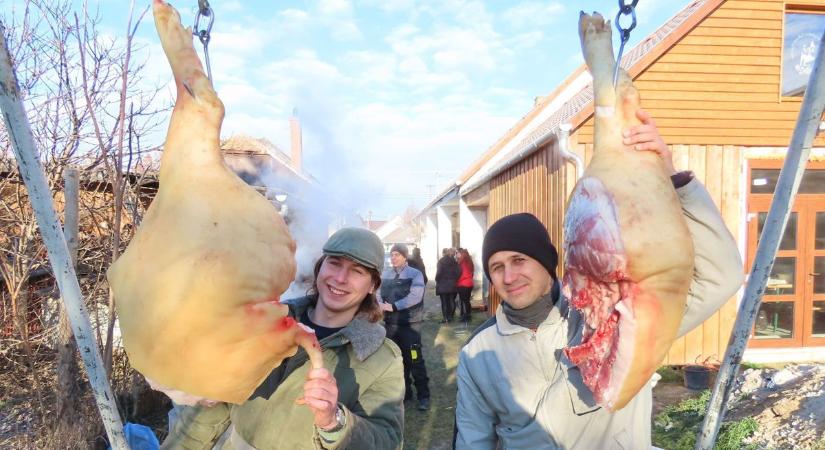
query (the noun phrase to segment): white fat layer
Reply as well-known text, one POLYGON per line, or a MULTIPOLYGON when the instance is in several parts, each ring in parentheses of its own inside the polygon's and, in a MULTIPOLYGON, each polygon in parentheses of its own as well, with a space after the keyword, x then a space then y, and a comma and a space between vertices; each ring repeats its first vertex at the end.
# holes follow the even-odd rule
POLYGON ((608 409, 612 410, 615 403, 630 369, 631 363, 634 356, 634 348, 635 342, 627 337, 634 336, 637 324, 632 309, 632 298, 626 298, 616 303, 615 308, 620 314, 620 318, 617 331, 618 335, 618 343, 615 353, 616 357, 611 369, 609 389, 605 390, 605 399, 608 409))
POLYGON ((304 323, 297 322, 297 325, 303 330, 310 333, 315 334, 315 331, 311 328, 303 324, 304 323))
POLYGON ((613 117, 615 113, 615 107, 609 106, 595 106, 595 115, 601 117, 613 117))
POLYGON ((169 388, 145 376, 146 381, 152 389, 162 392, 179 405, 193 406, 197 405, 212 406, 218 403, 217 401, 187 393, 187 392, 169 388))

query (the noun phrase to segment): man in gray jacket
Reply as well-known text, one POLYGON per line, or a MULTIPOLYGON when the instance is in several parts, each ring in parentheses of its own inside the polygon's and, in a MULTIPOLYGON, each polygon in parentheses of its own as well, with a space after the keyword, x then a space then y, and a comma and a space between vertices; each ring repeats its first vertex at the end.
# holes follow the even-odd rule
MULTIPOLYGON (((531 214, 515 214, 501 219, 491 226, 484 240, 482 256, 485 274, 504 299, 493 317, 480 327, 461 350, 457 370, 456 449, 649 449, 651 445, 652 386, 649 382, 622 410, 612 413, 596 405, 577 368, 563 355, 562 348, 580 341, 584 321, 576 310, 571 309, 566 298, 561 295, 556 275, 557 253, 544 226, 531 214), (495 274, 505 265, 509 268, 510 275, 495 274)), ((695 270, 678 336, 682 336, 712 315, 740 288, 743 278, 742 262, 736 245, 707 191, 690 173, 670 171, 695 245, 695 270)), ((656 151, 672 169, 671 154, 653 126, 648 126, 639 141, 648 141, 651 145, 636 149, 656 151)))
POLYGON ((391 267, 385 269, 381 276, 382 281, 380 290, 375 293, 380 306, 385 312, 385 324, 387 337, 394 341, 401 349, 404 369, 405 389, 405 401, 413 399, 412 387, 414 383, 419 410, 428 411, 430 404, 429 379, 427 373, 421 339, 421 328, 424 315, 424 305, 423 300, 425 284, 422 272, 408 265, 408 250, 405 244, 395 244, 391 249, 390 259, 391 267))

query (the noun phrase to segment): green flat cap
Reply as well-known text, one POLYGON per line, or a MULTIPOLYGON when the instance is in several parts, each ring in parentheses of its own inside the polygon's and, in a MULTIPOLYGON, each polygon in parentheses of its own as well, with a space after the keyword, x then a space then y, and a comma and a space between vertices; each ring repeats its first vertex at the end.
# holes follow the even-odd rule
POLYGON ((348 227, 336 231, 328 240, 323 247, 323 253, 330 256, 336 256, 345 257, 365 266, 377 270, 380 274, 383 270, 384 256, 384 249, 381 241, 376 234, 366 229, 360 228, 348 227))

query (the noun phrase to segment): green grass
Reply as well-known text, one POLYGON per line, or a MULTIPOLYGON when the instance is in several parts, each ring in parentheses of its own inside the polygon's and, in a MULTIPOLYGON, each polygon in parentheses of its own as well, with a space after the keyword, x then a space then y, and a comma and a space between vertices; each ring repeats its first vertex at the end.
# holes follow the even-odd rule
MULTIPOLYGON (((672 450, 690 450, 694 448, 697 435, 705 415, 711 391, 706 389, 700 397, 687 399, 676 405, 669 406, 654 418, 652 437, 655 446, 672 450)), ((746 418, 739 421, 723 422, 716 440, 715 450, 750 450, 758 448, 755 444, 744 445, 743 441, 754 434, 759 426, 753 418, 746 418)))
POLYGON ((748 369, 763 369, 769 367, 763 364, 757 363, 742 362, 740 365, 740 371, 744 371, 748 369))
POLYGON ((683 383, 683 373, 679 370, 671 366, 662 366, 656 371, 662 378, 659 382, 666 383, 683 383))
POLYGON ((431 397, 431 406, 429 411, 417 411, 415 402, 406 402, 405 409, 404 450, 430 450, 451 449, 454 429, 456 390, 455 370, 457 366, 459 351, 474 329, 487 319, 486 312, 474 311, 470 325, 466 326, 460 323, 440 324, 441 316, 440 302, 430 287, 425 296, 425 319, 422 329, 422 337, 423 351, 428 374, 431 397))

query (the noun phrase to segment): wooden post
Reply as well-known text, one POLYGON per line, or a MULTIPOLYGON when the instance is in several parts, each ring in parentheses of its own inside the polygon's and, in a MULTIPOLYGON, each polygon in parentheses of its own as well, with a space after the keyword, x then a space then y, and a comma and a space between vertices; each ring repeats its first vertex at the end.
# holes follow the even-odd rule
POLYGON ((89 380, 93 389, 98 408, 112 448, 118 450, 129 448, 124 436, 121 420, 104 370, 101 356, 92 336, 90 324, 62 228, 53 205, 50 191, 36 151, 32 134, 20 96, 19 86, 13 68, 6 38, 6 29, 0 22, 0 107, 16 159, 20 175, 26 186, 48 254, 52 268, 71 321, 76 341, 85 365, 89 380))
MULTIPOLYGON (((59 307, 57 354, 57 413, 58 423, 64 430, 77 422, 78 406, 78 391, 77 387, 78 375, 78 369, 75 359, 75 347, 71 325, 65 305, 65 301, 61 301, 59 307)), ((79 227, 79 171, 75 168, 66 168, 63 173, 64 179, 64 234, 66 235, 68 248, 73 267, 77 268, 77 254, 79 227)))
POLYGON ((825 56, 825 33, 819 42, 819 48, 784 164, 780 172, 773 198, 757 249, 754 261, 722 365, 719 371, 704 420, 695 445, 696 450, 709 450, 713 448, 740 363, 757 315, 778 248, 790 214, 790 209, 799 187, 813 142, 825 111, 825 66, 822 61, 825 56))

